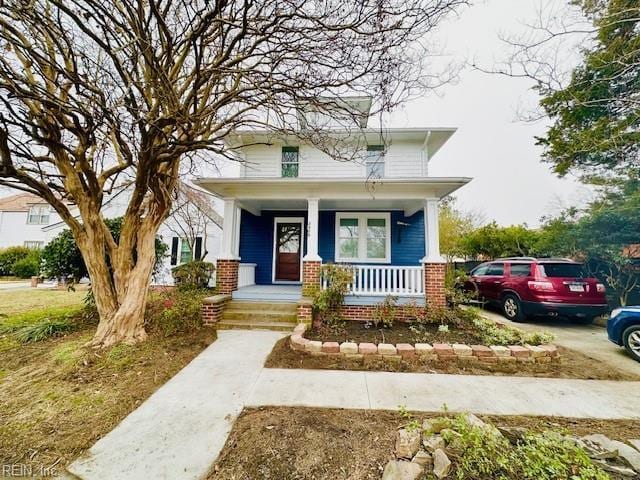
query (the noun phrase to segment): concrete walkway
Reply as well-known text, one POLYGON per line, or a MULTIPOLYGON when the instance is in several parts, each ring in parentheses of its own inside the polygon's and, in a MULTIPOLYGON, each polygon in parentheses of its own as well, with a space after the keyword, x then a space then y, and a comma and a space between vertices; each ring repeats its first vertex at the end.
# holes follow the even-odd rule
POLYGON ((481 414, 528 415, 549 415, 589 418, 619 418, 640 419, 640 382, 620 382, 512 377, 341 371, 264 369, 263 364, 273 345, 284 334, 259 331, 221 331, 217 340, 79 459, 67 468, 81 479, 173 479, 200 479, 204 477, 221 451, 234 421, 244 406, 278 405, 396 410, 400 404, 417 411, 438 411, 445 405, 450 411, 468 411, 481 414))

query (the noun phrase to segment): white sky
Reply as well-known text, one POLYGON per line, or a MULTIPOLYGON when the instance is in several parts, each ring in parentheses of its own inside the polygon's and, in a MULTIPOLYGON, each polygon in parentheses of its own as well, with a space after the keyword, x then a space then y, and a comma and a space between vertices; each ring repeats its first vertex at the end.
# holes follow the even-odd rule
MULTIPOLYGON (((456 193, 459 206, 467 210, 476 210, 504 225, 526 222, 530 226, 538 225, 541 216, 558 212, 561 207, 586 202, 590 195, 589 190, 573 179, 558 179, 550 170, 550 165, 541 162, 542 149, 535 145, 535 136, 545 133, 545 123, 530 124, 519 121, 517 111, 521 106, 537 104, 538 97, 527 80, 486 74, 467 68, 461 72, 459 84, 443 87, 439 97, 433 94, 411 103, 391 116, 390 127, 429 126, 457 127, 458 130, 436 155, 430 165, 430 176, 468 176, 474 180, 456 193)), ((511 33, 526 32, 525 22, 533 22, 541 0, 486 0, 462 11, 458 17, 453 17, 440 28, 441 45, 444 51, 460 61, 478 59, 487 67, 493 66, 493 60, 505 59, 508 48, 498 37, 498 33, 511 33)))

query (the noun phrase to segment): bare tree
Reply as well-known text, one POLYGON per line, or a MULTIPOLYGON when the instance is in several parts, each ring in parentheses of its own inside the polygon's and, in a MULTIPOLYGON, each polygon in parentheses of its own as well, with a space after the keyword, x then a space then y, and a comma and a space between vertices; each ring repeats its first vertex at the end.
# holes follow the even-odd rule
POLYGON ((92 345, 105 347, 121 341, 135 342, 146 338, 143 321, 147 287, 154 261, 154 238, 160 224, 169 216, 181 162, 210 161, 214 154, 232 157, 223 140, 237 129, 263 127, 278 133, 295 133, 329 151, 332 145, 319 130, 298 124, 296 113, 301 103, 342 114, 345 120, 356 116, 345 102, 327 100, 344 94, 374 96, 373 113, 382 113, 443 80, 425 68, 430 53, 423 40, 442 18, 466 0, 363 0, 355 1, 275 0, 270 2, 185 0, 6 0, 0 3, 0 184, 34 193, 49 202, 71 229, 89 270, 100 320, 92 345), (111 237, 100 211, 105 197, 130 184, 132 191, 119 238, 111 237), (78 206, 79 220, 69 213, 68 201, 78 206))

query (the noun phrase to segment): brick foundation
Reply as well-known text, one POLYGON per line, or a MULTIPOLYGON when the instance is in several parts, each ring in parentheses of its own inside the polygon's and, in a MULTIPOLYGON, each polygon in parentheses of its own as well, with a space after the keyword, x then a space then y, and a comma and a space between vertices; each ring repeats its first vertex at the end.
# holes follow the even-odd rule
POLYGON ((227 295, 216 295, 212 297, 208 297, 204 299, 201 309, 202 318, 204 325, 212 325, 218 322, 222 318, 222 314, 228 303, 231 299, 231 295, 225 294, 227 295))
POLYGON ((424 270, 425 298, 428 306, 437 307, 446 307, 445 284, 445 263, 424 263, 424 270))
MULTIPOLYGON (((340 314, 345 320, 358 321, 367 321, 373 319, 373 313, 375 310, 375 306, 371 305, 343 305, 340 310, 340 314)), ((401 305, 395 306, 395 312, 394 321, 401 322, 411 322, 415 320, 416 308, 415 306, 401 305)), ((425 307, 416 307, 422 310, 425 307)))
POLYGON ((313 296, 316 289, 320 287, 321 261, 313 261, 303 260, 303 281, 302 292, 303 296, 313 296))
POLYGON ((224 295, 230 294, 237 289, 238 281, 239 260, 219 259, 218 258, 216 266, 216 282, 218 293, 224 295))

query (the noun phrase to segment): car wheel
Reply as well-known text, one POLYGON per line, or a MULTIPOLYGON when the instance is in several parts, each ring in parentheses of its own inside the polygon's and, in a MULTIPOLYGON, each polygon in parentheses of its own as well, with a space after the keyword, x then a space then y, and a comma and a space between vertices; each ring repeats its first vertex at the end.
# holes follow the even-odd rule
POLYGON ((519 300, 516 296, 511 294, 507 294, 503 299, 502 304, 502 308, 504 316, 508 319, 515 322, 523 322, 526 318, 522 311, 521 304, 519 300))
POLYGON ((624 346, 629 353, 635 360, 640 361, 640 325, 633 325, 625 330, 623 333, 622 338, 624 346))

